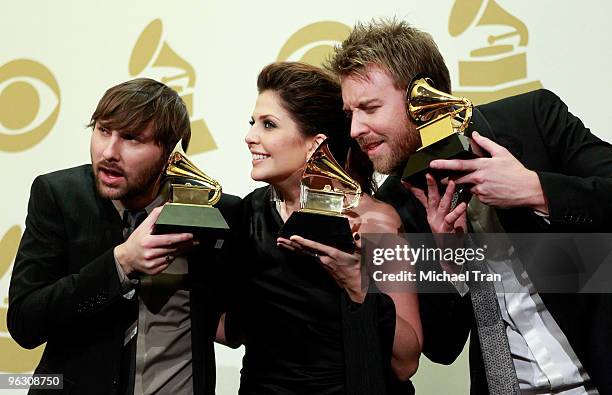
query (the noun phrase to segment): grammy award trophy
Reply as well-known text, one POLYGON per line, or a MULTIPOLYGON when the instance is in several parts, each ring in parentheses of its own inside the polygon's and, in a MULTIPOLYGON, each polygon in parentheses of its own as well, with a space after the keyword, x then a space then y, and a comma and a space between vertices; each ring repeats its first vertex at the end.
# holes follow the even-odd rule
POLYGON ((179 141, 168 160, 163 173, 163 181, 169 189, 169 202, 164 205, 155 225, 154 232, 158 234, 191 232, 202 241, 209 240, 222 239, 223 235, 229 231, 229 227, 218 208, 213 206, 220 200, 222 188, 219 182, 208 176, 194 165, 186 156, 179 141))
POLYGON ((355 245, 348 219, 343 213, 358 205, 361 195, 361 187, 339 164, 332 155, 326 139, 319 146, 308 160, 302 176, 300 200, 301 208, 290 216, 279 232, 279 236, 286 238, 296 235, 349 252, 354 252, 355 245))

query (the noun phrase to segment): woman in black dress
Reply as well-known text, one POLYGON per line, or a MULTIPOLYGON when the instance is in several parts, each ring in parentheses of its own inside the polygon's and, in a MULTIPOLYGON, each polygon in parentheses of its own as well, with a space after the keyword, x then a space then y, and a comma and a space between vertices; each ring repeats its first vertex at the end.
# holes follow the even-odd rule
MULTIPOLYGON (((270 184, 251 193, 244 199, 243 223, 240 228, 240 268, 236 271, 237 307, 229 316, 227 330, 234 325, 240 328, 245 346, 240 394, 373 394, 410 393, 412 387, 408 379, 417 369, 422 340, 417 298, 412 293, 385 294, 368 293, 362 287, 359 251, 351 254, 295 236, 289 240, 277 238, 278 230, 292 213, 300 208, 300 179, 306 160, 327 137, 334 157, 343 165, 347 156, 351 158, 347 167, 352 176, 361 183, 364 191, 372 193, 372 166, 349 136, 349 121, 343 112, 340 84, 325 71, 307 64, 286 62, 272 64, 263 69, 258 78, 258 97, 245 140, 253 157, 252 179, 270 184)), ((365 192, 359 206, 348 215, 357 241, 360 233, 397 233, 402 223, 392 207, 374 200, 365 192)))

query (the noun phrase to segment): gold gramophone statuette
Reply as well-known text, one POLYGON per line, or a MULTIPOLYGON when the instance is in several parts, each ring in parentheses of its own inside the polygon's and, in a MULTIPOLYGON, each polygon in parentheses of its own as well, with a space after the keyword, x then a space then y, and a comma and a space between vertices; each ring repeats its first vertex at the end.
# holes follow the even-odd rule
POLYGON ((191 232, 201 236, 209 236, 218 237, 230 229, 219 210, 213 206, 220 200, 222 189, 220 183, 206 174, 195 166, 187 157, 181 147, 182 142, 179 141, 168 160, 163 173, 163 181, 169 188, 169 202, 165 204, 155 225, 155 233, 174 233, 191 232))
POLYGON ((429 78, 422 76, 417 76, 410 84, 407 91, 407 113, 417 125, 417 129, 421 138, 422 146, 410 156, 404 169, 402 178, 417 187, 426 188, 425 173, 429 172, 437 178, 446 176, 429 168, 430 162, 436 159, 471 159, 477 156, 471 151, 469 137, 465 135, 470 132, 473 105, 469 99, 454 96, 438 90, 433 87, 433 81, 429 78))
POLYGON ((353 251, 355 246, 348 219, 342 214, 358 205, 361 197, 361 186, 343 169, 330 152, 327 139, 319 145, 319 146, 308 160, 301 179, 300 209, 292 214, 279 232, 279 236, 288 238, 293 234, 347 251, 353 251))

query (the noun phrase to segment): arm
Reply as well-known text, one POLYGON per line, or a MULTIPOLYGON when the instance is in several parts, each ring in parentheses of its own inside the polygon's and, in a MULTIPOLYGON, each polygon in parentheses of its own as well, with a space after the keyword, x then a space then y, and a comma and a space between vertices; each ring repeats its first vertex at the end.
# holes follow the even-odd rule
POLYGON ((65 325, 73 325, 79 322, 77 318, 96 314, 106 308, 120 293, 120 285, 112 249, 109 249, 101 255, 83 265, 77 273, 70 273, 68 266, 70 256, 68 236, 55 195, 44 177, 38 177, 32 185, 25 231, 20 244, 11 278, 9 293, 9 307, 7 316, 8 328, 13 338, 24 348, 33 348, 47 341, 50 334, 65 325))
MULTIPOLYGON (((391 365, 399 380, 408 380, 416 371, 421 351, 422 341, 422 333, 418 307, 418 299, 416 293, 406 292, 388 293, 394 302, 396 315, 391 365)), ((316 251, 322 265, 346 292, 354 305, 365 305, 356 309, 355 314, 364 307, 373 305, 376 294, 368 294, 366 285, 362 284, 361 259, 360 251, 350 254, 322 244, 293 235, 290 240, 279 239, 279 243, 286 248, 304 251, 316 251)), ((401 227, 401 222, 396 212, 390 206, 370 201, 360 206, 363 211, 361 215, 362 225, 359 231, 365 233, 386 233, 396 235, 401 227)))
POLYGON ((537 171, 544 193, 547 198, 551 223, 593 226, 609 226, 609 219, 612 215, 612 146, 592 134, 579 119, 570 113, 566 105, 555 95, 551 92, 543 90, 536 95, 532 106, 533 116, 537 122, 538 130, 549 152, 549 156, 556 165, 554 171, 537 171))
POLYGON ((472 146, 477 150, 484 150, 491 156, 468 160, 433 160, 430 165, 432 169, 443 169, 456 171, 467 174, 456 179, 455 183, 471 185, 470 192, 474 195, 483 203, 498 208, 527 207, 544 214, 548 214, 548 207, 547 200, 536 172, 528 169, 505 148, 476 132, 472 132, 472 146))
MULTIPOLYGON (((388 296, 392 299, 395 306, 396 320, 393 344, 391 365, 396 375, 400 381, 408 380, 417 370, 423 343, 423 334, 419 309, 418 295, 415 290, 403 290, 399 292, 387 292, 388 296)), ((381 233, 387 241, 382 243, 391 243, 390 247, 404 243, 403 239, 395 237, 402 228, 401 219, 394 209, 387 204, 376 203, 376 205, 362 215, 363 224, 359 232, 366 233, 381 233)))
MULTIPOLYGON (((442 283, 439 293, 423 292, 419 294, 421 317, 423 332, 426 334, 422 352, 433 362, 445 364, 452 364, 463 349, 471 329, 473 312, 470 297, 465 294, 468 288, 466 284, 442 283)), ((455 189, 455 183, 450 180, 444 195, 440 197, 437 183, 431 175, 427 174, 426 178, 428 189, 427 194, 423 191, 406 184, 426 210, 428 222, 436 240, 436 234, 447 234, 437 242, 453 242, 452 247, 460 246, 463 242, 461 235, 467 232, 466 203, 461 203, 455 209, 451 209, 451 202, 455 189), (457 237, 449 237, 455 233, 457 237)), ((453 273, 458 273, 461 269, 452 262, 440 262, 439 266, 444 270, 453 273)), ((439 270, 439 267, 430 267, 423 270, 439 270)))
MULTIPOLYGON (((472 315, 470 298, 461 296, 451 283, 439 283, 440 289, 434 294, 430 288, 418 293, 420 315, 423 337, 423 352, 432 362, 444 364, 451 364, 461 352, 470 332, 472 315)), ((392 204, 401 219, 405 229, 409 229, 413 233, 430 233, 431 230, 427 221, 427 213, 425 209, 413 193, 400 182, 399 178, 390 176, 385 181, 378 191, 379 198, 387 203, 392 204)), ((432 270, 439 270, 439 267, 431 267, 432 270)))
POLYGON ((505 148, 487 138, 474 133, 474 141, 491 154, 491 158, 481 158, 470 160, 436 160, 431 163, 431 168, 466 172, 470 173, 456 180, 457 184, 473 184, 472 192, 485 204, 500 208, 526 207, 549 215, 549 220, 553 224, 599 227, 609 226, 606 220, 612 216, 612 203, 609 198, 612 193, 612 146, 593 135, 578 118, 569 113, 566 105, 552 92, 542 90, 513 98, 509 105, 492 105, 487 116, 495 124, 506 125, 512 115, 512 134, 522 140, 527 141, 521 163, 505 148))
MULTIPOLYGON (((164 257, 168 254, 177 254, 190 246, 183 245, 188 238, 184 235, 149 235, 159 210, 147 218, 128 240, 114 248, 110 247, 98 256, 85 250, 92 246, 78 247, 78 238, 92 236, 82 229, 70 231, 55 191, 45 177, 39 177, 33 182, 26 221, 26 228, 19 247, 11 279, 9 294, 9 308, 7 316, 8 329, 15 340, 25 348, 33 348, 45 342, 53 332, 65 330, 103 312, 119 298, 125 290, 121 287, 116 258, 126 274, 137 271, 155 274, 164 269, 169 263, 164 257), (70 268, 69 264, 79 258, 88 260, 82 263, 77 262, 78 268, 70 268), (182 243, 179 249, 173 247, 182 243), (88 254, 90 258, 80 258, 88 254)), ((87 226, 100 226, 85 215, 77 219, 87 226)), ((108 229, 99 229, 101 235, 108 229)), ((104 238, 100 237, 98 241, 103 242, 104 238)))

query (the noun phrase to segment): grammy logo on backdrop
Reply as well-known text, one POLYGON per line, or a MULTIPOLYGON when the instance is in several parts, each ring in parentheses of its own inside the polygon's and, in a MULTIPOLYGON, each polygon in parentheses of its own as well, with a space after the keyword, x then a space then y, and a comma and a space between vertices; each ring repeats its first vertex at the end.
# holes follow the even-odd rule
POLYGON ((456 0, 451 11, 448 28, 451 36, 456 37, 471 29, 482 31, 483 27, 500 30, 499 34, 491 34, 487 37, 486 44, 473 49, 469 54, 469 59, 459 61, 459 88, 452 93, 457 96, 469 97, 475 104, 483 104, 506 97, 542 88, 541 81, 530 81, 527 77, 527 57, 524 49, 527 45, 529 36, 527 27, 523 22, 505 10, 494 0, 456 0))
POLYGON ((194 68, 184 59, 177 54, 162 38, 162 23, 160 19, 156 19, 146 26, 137 41, 131 55, 129 66, 129 72, 132 77, 141 76, 146 73, 150 77, 157 79, 169 86, 181 96, 187 107, 191 120, 191 126, 192 134, 188 152, 191 156, 197 154, 213 150, 218 148, 211 133, 203 119, 194 119, 193 110, 193 100, 196 75, 194 68))
MULTIPOLYGON (((45 346, 41 345, 33 350, 25 350, 13 340, 8 332, 7 323, 7 315, 8 299, 0 292, 0 372, 6 372, 17 373, 34 371, 40 359, 45 346)), ((0 280, 8 279, 11 273, 9 270, 15 258, 22 233, 20 226, 16 225, 10 228, 0 240, 0 280)))

